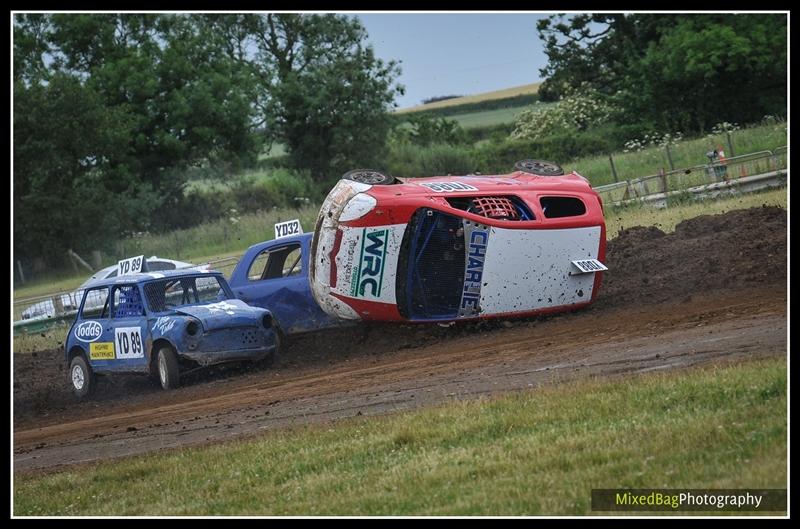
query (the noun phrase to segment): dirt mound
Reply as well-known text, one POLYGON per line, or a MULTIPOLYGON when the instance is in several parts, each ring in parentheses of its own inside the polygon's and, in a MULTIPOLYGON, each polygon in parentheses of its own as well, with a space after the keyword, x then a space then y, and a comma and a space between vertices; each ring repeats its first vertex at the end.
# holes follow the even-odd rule
POLYGON ((630 304, 659 303, 669 300, 680 300, 697 293, 779 283, 785 283, 787 275, 787 215, 784 209, 777 207, 761 207, 734 211, 719 215, 705 215, 680 222, 673 233, 666 234, 655 228, 633 228, 621 231, 617 238, 609 241, 606 260, 609 271, 605 273, 595 310, 605 307, 630 304))

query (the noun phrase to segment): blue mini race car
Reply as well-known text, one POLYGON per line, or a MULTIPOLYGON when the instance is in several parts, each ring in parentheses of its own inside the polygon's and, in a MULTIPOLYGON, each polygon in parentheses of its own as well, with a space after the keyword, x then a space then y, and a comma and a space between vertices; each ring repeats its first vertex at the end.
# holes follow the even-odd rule
POLYGON ((95 374, 129 372, 148 374, 165 389, 175 388, 179 383, 180 374, 189 369, 226 362, 247 360, 270 364, 279 349, 281 332, 274 323, 271 311, 262 308, 252 307, 235 297, 222 273, 191 270, 177 270, 126 275, 99 282, 86 290, 76 319, 69 331, 65 344, 65 359, 68 366, 68 378, 73 392, 79 399, 89 395, 95 387, 95 374))

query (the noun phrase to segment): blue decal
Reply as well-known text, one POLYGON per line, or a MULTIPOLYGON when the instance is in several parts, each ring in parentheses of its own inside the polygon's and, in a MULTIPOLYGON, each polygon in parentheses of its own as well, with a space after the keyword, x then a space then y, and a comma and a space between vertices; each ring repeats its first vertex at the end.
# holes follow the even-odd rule
POLYGON ((465 220, 465 238, 467 242, 467 247, 463 290, 459 310, 459 316, 470 316, 478 314, 480 310, 479 306, 483 272, 489 235, 488 227, 475 225, 465 220))

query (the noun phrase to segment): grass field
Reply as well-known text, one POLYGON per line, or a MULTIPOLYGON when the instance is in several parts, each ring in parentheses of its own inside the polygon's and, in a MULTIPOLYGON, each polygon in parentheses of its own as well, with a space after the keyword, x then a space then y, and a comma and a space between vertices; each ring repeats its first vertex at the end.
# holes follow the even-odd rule
POLYGON ((787 375, 785 358, 735 365, 603 381, 580 381, 492 398, 463 401, 390 416, 352 419, 329 425, 277 430, 254 440, 140 456, 47 475, 15 476, 13 495, 14 515, 563 515, 608 514, 591 512, 591 488, 787 488, 787 375))
MULTIPOLYGON (((660 167, 669 172, 670 167, 665 148, 659 147, 651 147, 638 152, 621 152, 613 153, 613 158, 619 181, 658 174, 660 167)), ((781 124, 756 126, 735 131, 731 135, 734 148, 737 155, 767 150, 771 151, 779 147, 788 145, 787 129, 785 122, 781 124)), ((730 157, 726 135, 684 140, 669 149, 675 168, 684 168, 708 163, 705 153, 719 146, 723 146, 727 156, 730 157)), ((576 171, 590 180, 594 187, 615 182, 608 155, 602 155, 561 162, 566 172, 576 171)))
POLYGON ((402 109, 398 109, 395 113, 400 114, 462 105, 497 99, 502 99, 522 95, 537 94, 541 83, 533 83, 500 90, 445 100, 423 105, 419 105, 412 107, 402 109))
MULTIPOLYGON (((494 125, 513 122, 520 113, 531 108, 531 105, 515 107, 461 114, 450 116, 445 119, 457 121, 461 127, 465 129, 491 126, 494 125)), ((537 103, 534 108, 543 109, 552 104, 550 103, 537 103)))

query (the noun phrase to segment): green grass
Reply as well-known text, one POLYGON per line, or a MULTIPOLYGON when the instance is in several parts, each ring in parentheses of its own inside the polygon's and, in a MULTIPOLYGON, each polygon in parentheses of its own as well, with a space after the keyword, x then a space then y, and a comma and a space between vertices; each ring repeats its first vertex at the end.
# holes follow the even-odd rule
MULTIPOLYGON (((658 174, 660 167, 669 172, 670 167, 665 148, 659 147, 653 147, 637 152, 619 152, 612 154, 619 181, 658 174)), ((773 150, 778 147, 787 145, 787 132, 785 122, 780 124, 756 126, 735 131, 731 135, 736 155, 767 150, 773 150)), ((686 140, 670 147, 672 160, 676 169, 709 163, 705 153, 720 145, 724 146, 727 156, 731 157, 725 135, 686 140)), ((608 156, 602 155, 571 160, 561 164, 567 172, 576 171, 590 180, 594 187, 615 182, 608 156)))
MULTIPOLYGON (((462 128, 466 129, 490 126, 499 124, 512 123, 520 113, 531 108, 531 105, 515 107, 461 114, 450 116, 445 119, 456 120, 462 128)), ((539 110, 546 108, 551 103, 540 103, 534 106, 539 110)))
POLYGON ((134 457, 43 476, 14 476, 14 515, 591 515, 591 488, 787 488, 787 378, 785 358, 751 363, 605 381, 581 381, 493 398, 458 402, 390 416, 353 419, 334 424, 277 430, 255 440, 134 457))
MULTIPOLYGON (((126 239, 120 242, 123 255, 152 255, 196 263, 229 256, 239 256, 250 245, 274 238, 274 223, 295 218, 300 218, 304 231, 311 231, 314 225, 319 205, 308 205, 298 209, 281 209, 240 215, 236 224, 227 218, 201 224, 190 229, 178 230, 162 235, 150 235, 138 238, 126 239)), ((91 274, 82 269, 76 274, 56 276, 56 280, 47 277, 21 285, 15 282, 14 299, 20 299, 65 290, 72 290, 81 284, 91 274)))

